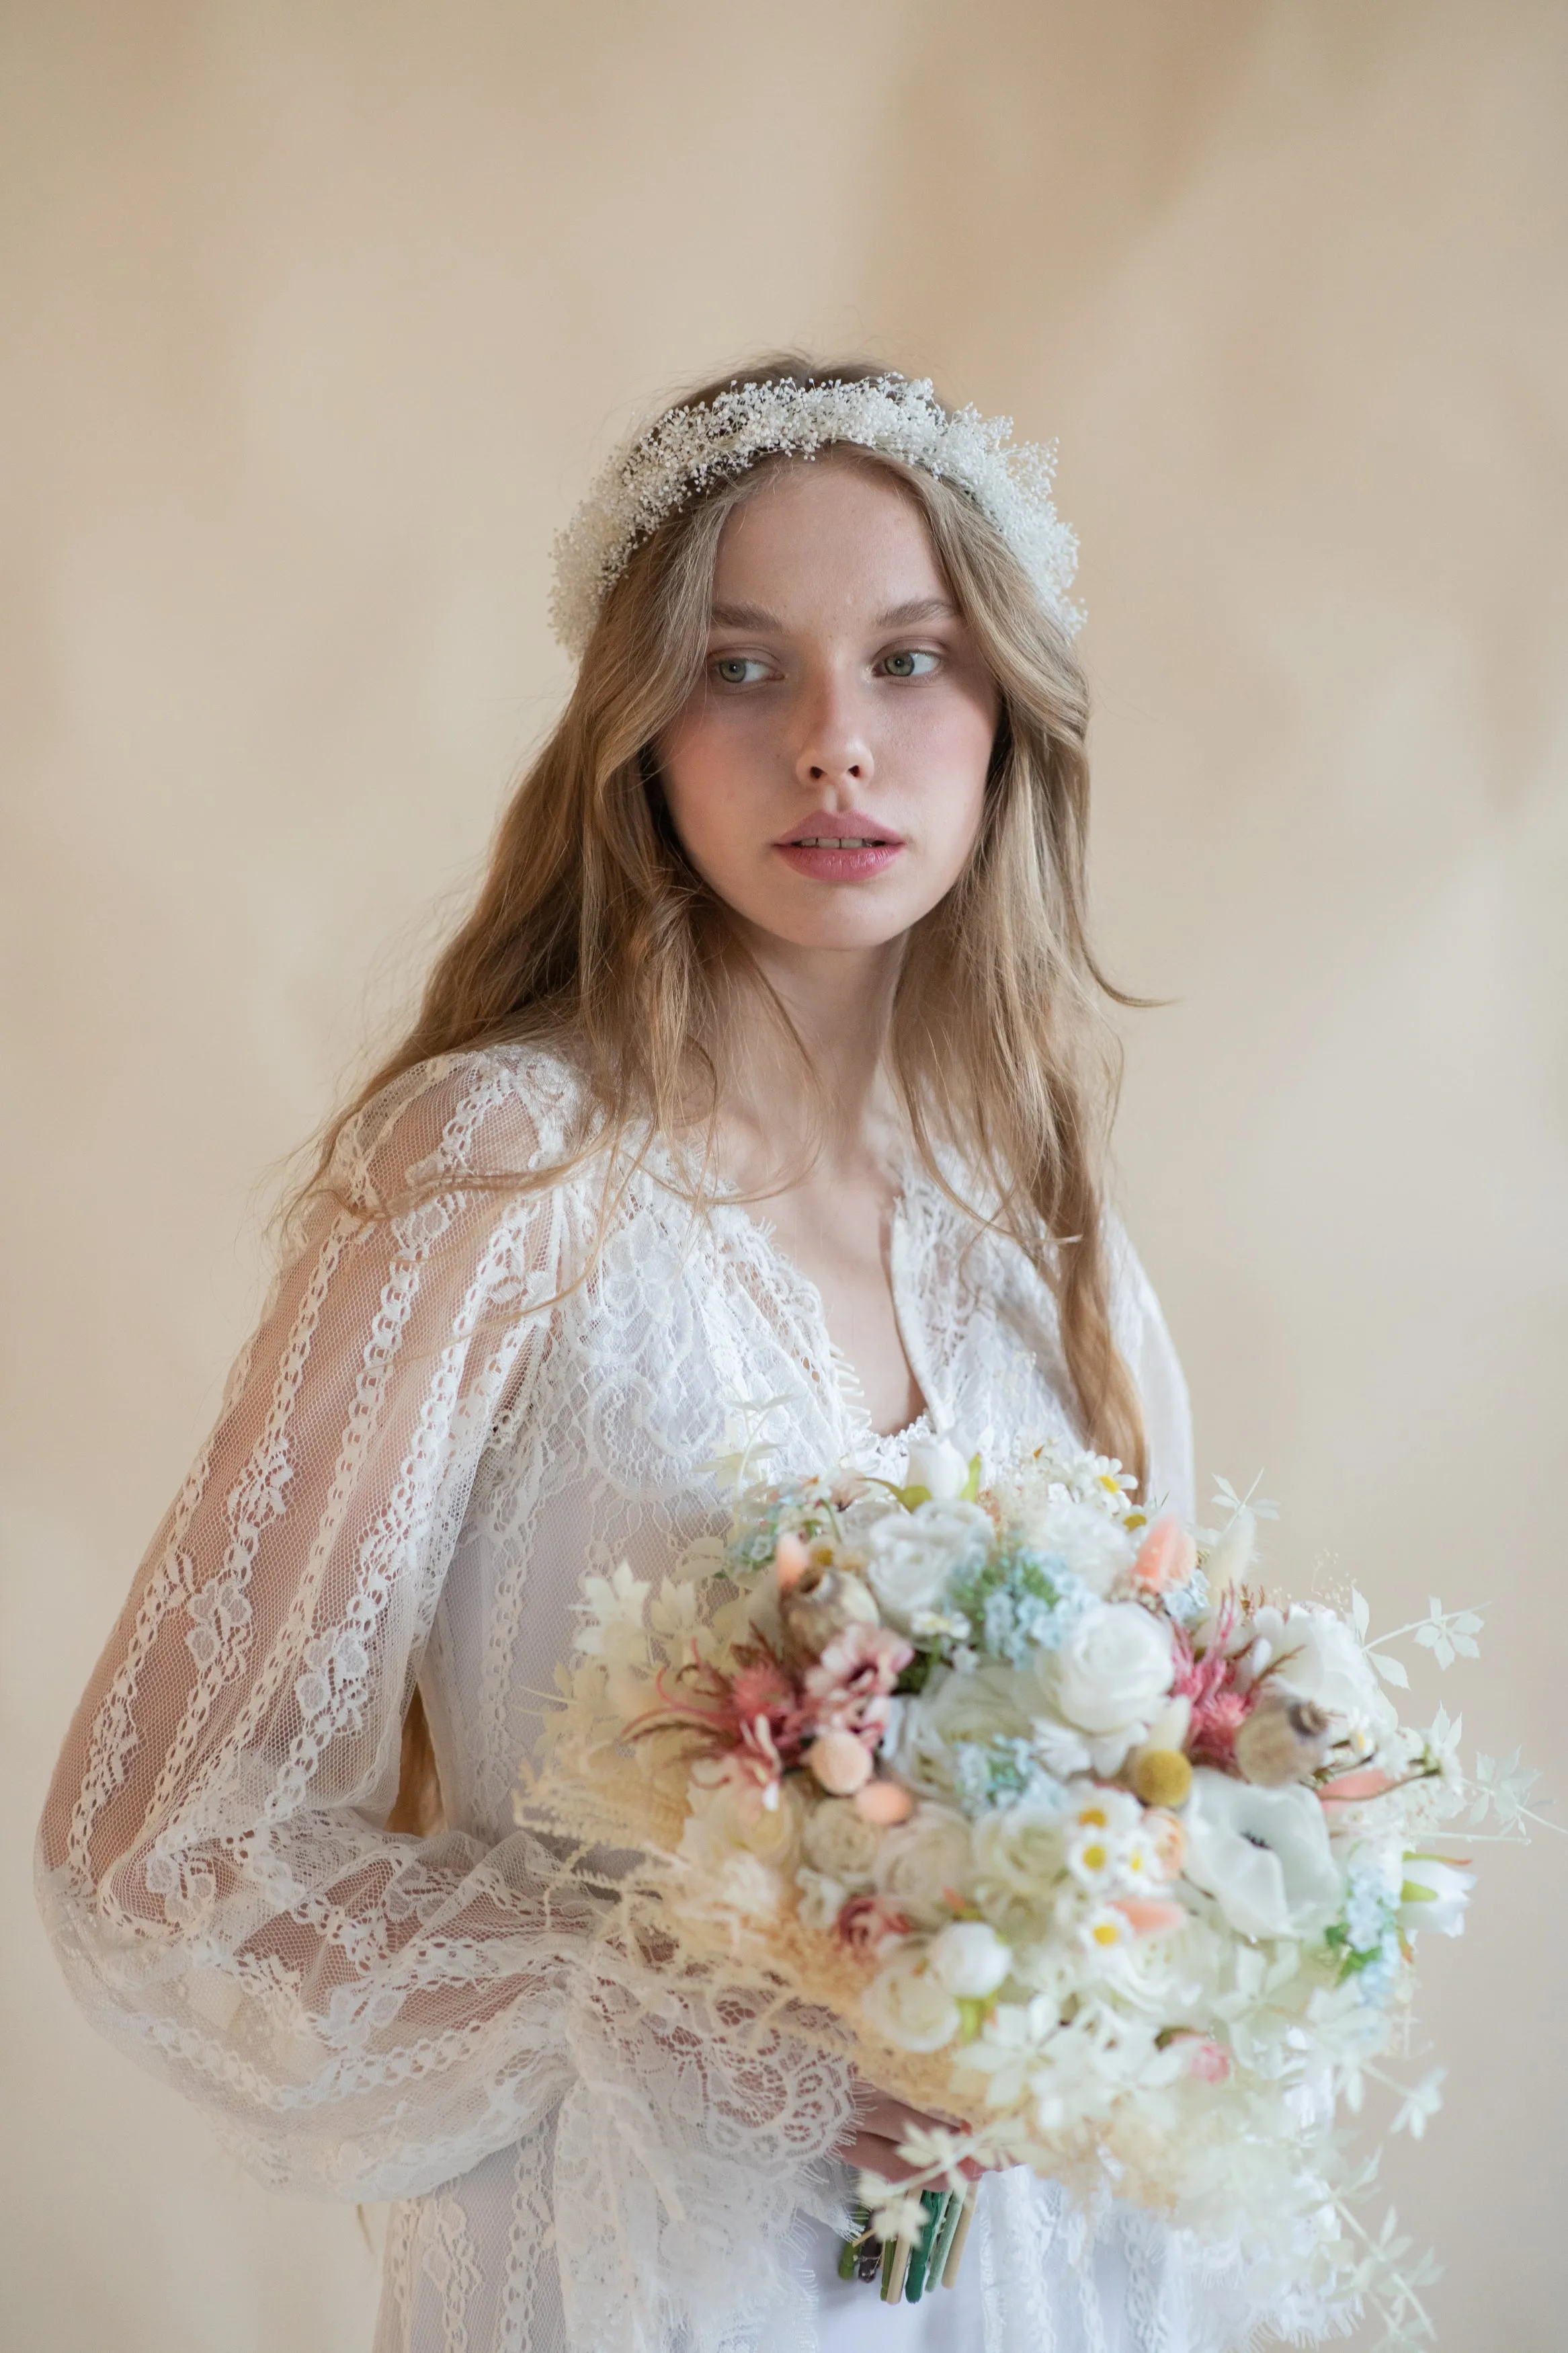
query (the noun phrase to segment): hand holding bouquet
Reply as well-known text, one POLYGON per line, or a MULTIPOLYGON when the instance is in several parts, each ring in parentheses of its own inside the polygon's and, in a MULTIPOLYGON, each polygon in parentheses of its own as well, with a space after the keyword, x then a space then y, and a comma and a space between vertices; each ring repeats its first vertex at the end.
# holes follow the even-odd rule
MULTIPOLYGON (((865 2174, 849 2268, 881 2242, 883 2286, 946 2271, 973 2166, 1026 2165, 1093 2200, 1112 2191, 1248 2255, 1324 2306, 1373 2305, 1396 2344, 1430 2337, 1419 2291, 1434 2271, 1362 2225, 1334 2119, 1406 2030, 1417 1934, 1461 1931, 1469 1866, 1445 1850, 1459 1813, 1521 1836, 1531 1777, 1491 1767, 1467 1782, 1445 1712, 1424 1732, 1403 1726, 1388 1691, 1407 1682, 1400 1661, 1369 1641, 1366 1607, 1296 1603, 1265 1587, 1254 1564, 1259 1513, 1225 1488, 1220 1530, 1144 1518, 1118 1464, 1055 1441, 992 1473, 940 1440, 913 1450, 904 1487, 851 1477, 738 1487, 729 1535, 698 1544, 656 1590, 626 1571, 588 1580, 576 1661, 563 1674, 547 1783, 556 1819, 640 1852, 667 1936, 750 1965, 878 2086, 953 2124, 910 2129, 899 2184, 865 2174)), ((1474 1652, 1479 1619, 1437 1606, 1411 1633, 1443 1663, 1474 1652)), ((1398 2123, 1418 2135, 1437 2104, 1438 2069, 1405 2094, 1398 2123)))

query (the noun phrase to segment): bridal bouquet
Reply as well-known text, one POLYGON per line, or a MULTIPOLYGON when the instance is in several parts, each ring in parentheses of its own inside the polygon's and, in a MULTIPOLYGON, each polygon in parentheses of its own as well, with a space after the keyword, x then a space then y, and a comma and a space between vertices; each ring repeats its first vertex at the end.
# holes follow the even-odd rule
MULTIPOLYGON (((1393 2345, 1431 2338, 1421 2291, 1436 2274, 1389 2224, 1375 2236, 1355 2211, 1376 2163, 1352 2166, 1336 2124, 1392 2048, 1406 2049, 1417 1939, 1462 1930, 1471 1870, 1448 1850, 1456 1823, 1522 1837, 1532 1776, 1487 1758, 1462 1772, 1458 1720, 1407 1727, 1392 1696, 1408 1677, 1356 1594, 1343 1609, 1281 1595, 1256 1562, 1262 1505, 1221 1487, 1221 1526, 1197 1530, 1137 1510, 1117 1463, 1056 1441, 994 1470, 937 1440, 911 1450, 905 1486, 851 1476, 751 1484, 752 1455, 734 1459, 735 1514, 726 1537, 701 1540, 656 1588, 621 1570, 587 1579, 575 1657, 560 1680, 544 1783, 556 1820, 637 1853, 668 1937, 749 1966, 872 2083, 943 2123, 912 2131, 900 2152, 915 2175, 898 2186, 867 2175, 843 2267, 913 2295, 953 2272, 973 2166, 1026 2165, 1093 2200, 1111 2193, 1157 2210, 1211 2242, 1231 2242, 1321 2310, 1376 2310, 1393 2345)), ((1475 1654, 1479 1617, 1431 1603, 1429 1617, 1404 1630, 1441 1665, 1475 1654)), ((1418 2137, 1439 2103, 1440 2067, 1400 2092, 1397 2125, 1418 2137)))

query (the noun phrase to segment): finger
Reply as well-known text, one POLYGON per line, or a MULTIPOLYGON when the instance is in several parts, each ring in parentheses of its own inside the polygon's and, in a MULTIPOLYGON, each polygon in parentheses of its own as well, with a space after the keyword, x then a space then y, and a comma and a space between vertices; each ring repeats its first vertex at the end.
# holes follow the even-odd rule
MULTIPOLYGON (((903 2182, 918 2175, 928 2176, 931 2168, 925 2163, 915 2167, 898 2154, 899 2136, 889 2136, 864 2127, 838 2145, 839 2158, 858 2169, 875 2173, 889 2182, 903 2182)), ((985 2169, 976 2160, 964 2158, 952 2168, 968 2182, 979 2181, 985 2169)))
POLYGON ((868 2132, 858 2132, 840 2145, 839 2155, 850 2165, 858 2170, 872 2173, 889 2182, 900 2183, 911 2179, 917 2169, 899 2156, 895 2143, 884 2137, 868 2132))
POLYGON ((948 2120, 914 2108, 887 2094, 876 2094, 858 2104, 857 2114, 863 2119, 876 2118, 879 2128, 901 2133, 913 2126, 947 2126, 948 2120))
POLYGON ((966 2135, 973 2129, 966 2125, 910 2109, 896 2102, 881 2100, 858 2110, 856 2120, 857 2127, 894 2141, 903 2141, 911 2128, 935 2128, 966 2135))

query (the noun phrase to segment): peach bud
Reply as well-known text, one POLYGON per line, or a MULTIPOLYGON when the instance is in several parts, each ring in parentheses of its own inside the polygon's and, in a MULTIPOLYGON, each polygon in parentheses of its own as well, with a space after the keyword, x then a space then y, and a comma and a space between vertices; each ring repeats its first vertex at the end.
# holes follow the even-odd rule
POLYGON ((1185 1925, 1189 1916, 1184 1906, 1172 1902, 1141 1898, 1113 1898, 1114 1908, 1120 1910, 1139 1937, 1173 1933, 1185 1925))
POLYGON ((1187 1842, 1184 1826, 1177 1814, 1164 1810, 1152 1810, 1145 1814, 1142 1825, 1144 1832, 1153 1842, 1158 1874, 1168 1881, 1178 1877, 1184 1862, 1187 1842))
POLYGON ((1318 1794, 1324 1803, 1351 1803, 1369 1800, 1384 1794, 1395 1786, 1394 1778, 1380 1768, 1369 1767, 1342 1775, 1320 1788, 1318 1794))
POLYGON ((1187 1582, 1196 1564, 1196 1546, 1191 1535, 1175 1517, 1164 1516, 1152 1525, 1142 1545, 1132 1566, 1132 1579, 1145 1591, 1155 1595, 1187 1582))
POLYGON ((822 1788, 830 1795, 841 1797, 854 1796, 870 1779, 873 1759, 864 1743, 848 1731, 834 1730, 818 1735, 806 1751, 805 1762, 822 1788))
POLYGON ((774 1566, 778 1587, 781 1592, 787 1592, 795 1586, 810 1565, 810 1553, 804 1540, 793 1531, 784 1531, 779 1536, 775 1545, 774 1566))
POLYGON ((910 1792, 898 1783, 883 1779, 870 1779, 855 1793, 853 1804, 863 1819, 877 1827, 891 1827, 905 1821, 913 1811, 914 1800, 910 1792))

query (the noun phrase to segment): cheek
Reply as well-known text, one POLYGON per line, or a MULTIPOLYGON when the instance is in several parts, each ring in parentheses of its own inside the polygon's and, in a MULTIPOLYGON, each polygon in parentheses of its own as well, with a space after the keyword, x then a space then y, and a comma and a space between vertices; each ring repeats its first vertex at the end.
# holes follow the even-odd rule
POLYGON ((909 745, 909 772, 922 802, 928 841, 932 851, 960 864, 974 841, 982 821, 996 721, 986 710, 965 699, 931 715, 931 722, 909 745))
POLYGON ((659 742, 658 754, 666 800, 674 827, 688 852, 700 864, 709 851, 721 848, 739 797, 740 767, 724 727, 700 708, 679 719, 659 742))

